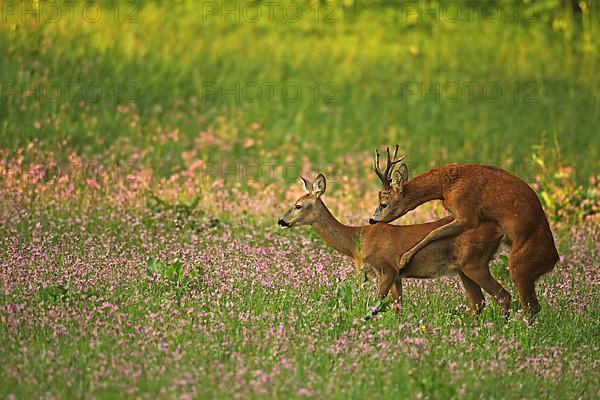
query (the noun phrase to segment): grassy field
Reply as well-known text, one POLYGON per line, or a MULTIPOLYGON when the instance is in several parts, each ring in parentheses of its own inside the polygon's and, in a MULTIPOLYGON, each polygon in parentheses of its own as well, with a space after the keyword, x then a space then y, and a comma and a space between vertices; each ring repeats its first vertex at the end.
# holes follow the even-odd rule
POLYGON ((597 35, 586 38, 578 16, 572 29, 561 28, 559 18, 556 30, 544 18, 542 2, 531 10, 500 3, 497 18, 483 6, 460 7, 461 17, 456 22, 451 11, 436 3, 440 11, 428 20, 423 12, 414 16, 410 9, 381 5, 343 7, 340 2, 315 7, 306 2, 293 2, 302 12, 278 2, 259 14, 238 1, 239 12, 226 13, 236 7, 219 2, 171 1, 118 2, 100 1, 98 9, 61 7, 62 18, 54 17, 53 9, 39 5, 39 21, 22 22, 25 6, 4 14, 6 23, 0 24, 0 80, 4 83, 0 133, 0 145, 13 148, 37 139, 50 150, 62 149, 65 140, 83 155, 126 160, 132 148, 144 150, 143 161, 165 175, 183 164, 182 156, 204 132, 216 132, 233 147, 225 156, 205 147, 200 155, 207 160, 285 160, 285 147, 300 148, 314 162, 327 162, 350 153, 362 153, 384 143, 400 143, 414 163, 426 166, 451 162, 487 162, 516 170, 530 159, 531 147, 545 136, 550 144, 561 146, 560 163, 575 166, 579 180, 599 171, 600 82, 597 35), (254 134, 261 129, 255 147, 247 149, 242 138, 254 134))
MULTIPOLYGON (((573 229, 559 241, 562 259, 555 272, 538 284, 543 310, 532 327, 516 314, 505 320, 494 302, 476 319, 471 318, 460 282, 455 278, 405 282, 405 304, 400 318, 390 311, 370 321, 364 321, 374 303, 372 282, 363 283, 352 262, 328 249, 308 229, 282 231, 275 228, 274 221, 236 226, 158 206, 112 208, 75 204, 68 210, 59 206, 17 205, 25 200, 12 197, 2 208, 0 264, 2 268, 0 351, 0 396, 22 398, 214 398, 303 398, 516 398, 595 398, 600 384, 599 361, 598 226, 573 229)), ((515 313, 518 308, 515 289, 501 260, 497 260, 491 269, 513 296, 515 313)))
MULTIPOLYGON (((597 398, 600 394, 600 228, 600 101, 597 10, 573 12, 552 2, 484 2, 470 9, 463 3, 427 2, 436 12, 427 18, 423 3, 376 1, 262 3, 258 17, 255 3, 178 1, 86 2, 71 7, 63 1, 0 1, 0 399, 61 398, 419 398, 448 399, 597 398), (551 222, 561 257, 554 271, 537 284, 543 310, 533 324, 523 320, 502 253, 491 264, 492 273, 513 295, 513 314, 505 319, 492 301, 478 318, 472 318, 458 278, 406 282, 401 315, 389 311, 365 322, 375 302, 373 282, 366 282, 354 262, 334 252, 308 227, 283 231, 275 223, 302 191, 296 175, 324 171, 329 178, 326 202, 343 222, 364 223, 377 203, 377 182, 370 168, 372 149, 397 142, 408 155, 411 174, 449 162, 484 162, 501 166, 530 182, 539 194, 551 222), (457 21, 452 12, 457 6, 463 12, 457 21)), ((398 223, 424 222, 447 214, 438 204, 424 205, 398 223)))

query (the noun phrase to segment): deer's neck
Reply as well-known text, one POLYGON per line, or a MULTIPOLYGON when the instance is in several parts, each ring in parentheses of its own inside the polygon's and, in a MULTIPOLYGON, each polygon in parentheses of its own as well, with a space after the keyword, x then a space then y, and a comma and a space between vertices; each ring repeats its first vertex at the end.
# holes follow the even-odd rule
POLYGON ((321 208, 321 216, 318 221, 312 224, 312 226, 315 230, 328 245, 338 251, 350 257, 355 257, 358 252, 358 242, 360 234, 360 227, 347 226, 341 223, 333 216, 329 210, 321 200, 319 200, 321 208))
POLYGON ((443 200, 443 177, 441 173, 438 169, 434 169, 415 177, 407 182, 404 188, 406 192, 405 195, 409 202, 408 207, 407 208, 411 210, 422 204, 432 200, 443 200))

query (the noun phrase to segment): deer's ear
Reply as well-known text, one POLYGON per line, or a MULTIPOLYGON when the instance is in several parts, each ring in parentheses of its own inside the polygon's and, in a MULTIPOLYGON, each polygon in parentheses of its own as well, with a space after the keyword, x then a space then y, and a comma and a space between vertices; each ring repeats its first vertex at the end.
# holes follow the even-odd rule
POLYGON ((392 181, 391 184, 392 188, 397 191, 402 191, 404 184, 408 179, 408 168, 406 164, 401 164, 400 168, 393 173, 392 181))
POLYGON ((399 172, 400 174, 404 183, 406 183, 408 180, 409 173, 407 164, 403 163, 400 165, 399 172))
POLYGON ((319 196, 320 196, 325 192, 326 188, 326 180, 325 176, 321 173, 320 173, 315 180, 313 184, 313 191, 319 196))
POLYGON ((300 177, 303 183, 305 189, 308 193, 312 193, 313 189, 313 184, 305 178, 301 176, 300 177))

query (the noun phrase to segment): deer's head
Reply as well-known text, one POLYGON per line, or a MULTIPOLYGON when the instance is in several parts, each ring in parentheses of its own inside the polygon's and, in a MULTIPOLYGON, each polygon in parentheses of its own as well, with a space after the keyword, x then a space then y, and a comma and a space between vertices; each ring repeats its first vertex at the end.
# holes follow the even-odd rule
POLYGON ((315 223, 319 218, 324 205, 320 200, 321 195, 325 192, 326 186, 326 180, 324 174, 319 174, 313 183, 302 177, 301 178, 307 193, 299 198, 289 210, 279 219, 278 224, 285 227, 308 225, 315 223))
POLYGON ((404 187, 408 179, 408 166, 403 162, 398 169, 394 171, 395 165, 401 162, 406 156, 398 157, 398 146, 397 144, 392 158, 389 148, 387 150, 387 163, 384 172, 381 171, 379 163, 379 152, 376 150, 374 165, 375 172, 382 182, 382 189, 379 193, 379 203, 377 208, 372 216, 369 220, 370 225, 379 222, 390 222, 402 215, 407 211, 407 204, 404 187))

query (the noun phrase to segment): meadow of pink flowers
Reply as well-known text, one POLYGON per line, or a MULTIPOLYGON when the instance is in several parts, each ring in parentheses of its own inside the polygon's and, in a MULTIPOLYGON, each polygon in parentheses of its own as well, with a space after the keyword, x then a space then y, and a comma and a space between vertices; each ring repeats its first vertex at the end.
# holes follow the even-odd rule
MULTIPOLYGON (((562 258, 555 271, 538 284, 543 310, 535 324, 529 325, 516 313, 506 321, 492 303, 477 320, 469 315, 460 285, 453 277, 434 281, 412 281, 405 283, 405 305, 400 317, 389 311, 369 322, 363 321, 371 300, 372 283, 363 281, 351 261, 327 248, 309 228, 281 232, 274 223, 302 188, 273 182, 247 190, 218 181, 202 182, 191 168, 174 177, 158 179, 150 169, 139 168, 120 175, 95 165, 93 173, 85 172, 85 162, 72 153, 68 170, 52 169, 46 164, 25 161, 26 150, 2 154, 0 179, 0 398, 182 398, 342 397, 471 398, 590 398, 600 395, 599 293, 600 229, 593 219, 573 226, 554 226, 562 258), (149 268, 151 258, 160 266, 181 265, 181 271, 168 274, 149 268)), ((364 222, 375 200, 368 183, 358 185, 342 175, 328 201, 342 221, 364 222)), ((444 213, 433 205, 409 216, 409 220, 427 220, 444 213)), ((505 270, 497 258, 493 271, 517 299, 505 270)))

